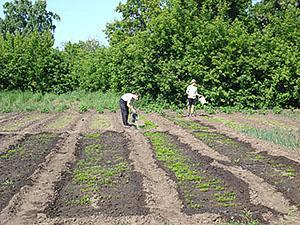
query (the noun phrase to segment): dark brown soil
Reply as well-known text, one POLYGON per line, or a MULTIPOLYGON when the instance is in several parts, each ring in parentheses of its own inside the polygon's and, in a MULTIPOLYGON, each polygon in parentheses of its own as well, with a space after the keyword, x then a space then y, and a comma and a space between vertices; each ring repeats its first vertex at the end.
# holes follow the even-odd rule
POLYGON ((100 135, 94 134, 82 136, 77 146, 77 160, 75 164, 70 166, 69 171, 64 174, 61 180, 57 185, 57 195, 54 202, 47 208, 46 213, 51 217, 78 217, 93 215, 105 214, 109 216, 120 216, 143 215, 149 214, 145 202, 145 195, 142 184, 143 179, 140 173, 133 171, 132 163, 129 159, 128 141, 123 134, 115 132, 106 132, 100 135), (92 167, 98 167, 108 169, 115 168, 121 162, 128 166, 128 170, 124 171, 120 173, 111 175, 108 182, 102 181, 108 178, 102 174, 97 177, 93 185, 92 191, 85 183, 76 182, 76 171, 80 169, 84 163, 88 163, 92 167), (93 151, 91 160, 91 152, 87 153, 88 146, 94 146, 99 145, 101 150, 97 150, 93 151), (88 197, 88 201, 83 203, 84 195, 88 197))
MULTIPOLYGON (((262 178, 270 184, 276 187, 278 191, 282 192, 286 198, 287 198, 295 205, 300 205, 300 193, 299 189, 300 185, 300 164, 283 156, 273 156, 265 152, 261 152, 257 153, 257 150, 251 147, 250 143, 241 142, 235 139, 219 133, 213 129, 208 129, 207 131, 195 130, 193 131, 195 136, 210 147, 215 150, 231 159, 231 163, 239 166, 262 178)), ((205 126, 202 123, 201 126, 205 126)))
POLYGON ((191 181, 179 182, 175 175, 171 170, 167 168, 165 163, 159 160, 155 157, 159 166, 164 169, 177 184, 179 195, 184 204, 183 212, 189 215, 201 213, 213 213, 222 215, 223 219, 228 221, 233 220, 241 222, 246 222, 250 218, 258 220, 267 224, 262 215, 264 213, 271 213, 274 215, 280 214, 273 210, 263 206, 257 205, 253 205, 250 201, 249 187, 245 182, 236 177, 231 173, 220 168, 210 165, 213 161, 213 159, 209 157, 201 155, 199 152, 193 150, 188 146, 180 142, 176 137, 166 133, 161 134, 165 135, 171 143, 175 144, 183 158, 185 158, 188 166, 192 171, 196 171, 199 176, 203 178, 202 184, 207 185, 208 183, 210 187, 205 190, 199 189, 195 183, 191 181), (226 193, 235 193, 236 199, 229 205, 224 204, 216 199, 215 195, 221 194, 222 195, 226 193), (223 188, 222 190, 216 189, 216 186, 223 188), (212 184, 217 181, 217 185, 212 184))
POLYGON ((39 164, 43 162, 45 158, 54 147, 58 140, 58 135, 46 133, 43 133, 35 135, 26 135, 24 139, 19 142, 21 143, 11 146, 0 154, 0 211, 7 205, 12 196, 20 190, 20 188, 27 184, 30 184, 30 180, 27 179, 38 167, 39 164))

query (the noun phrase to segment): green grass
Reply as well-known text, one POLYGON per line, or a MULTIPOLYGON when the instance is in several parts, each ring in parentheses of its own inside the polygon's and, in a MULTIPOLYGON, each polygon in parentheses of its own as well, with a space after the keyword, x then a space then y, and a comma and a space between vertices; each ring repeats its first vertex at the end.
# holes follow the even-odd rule
POLYGON ((282 113, 276 115, 287 118, 296 120, 300 120, 300 109, 295 109, 297 110, 284 110, 280 112, 282 113))
POLYGON ((298 138, 289 131, 291 130, 275 127, 273 127, 272 130, 266 129, 257 128, 252 126, 243 124, 239 124, 231 120, 229 120, 221 118, 214 117, 212 118, 207 118, 207 120, 224 124, 226 126, 239 131, 249 136, 250 136, 263 140, 269 141, 281 146, 291 149, 299 148, 300 146, 300 142, 299 138, 298 138))
POLYGON ((0 112, 13 112, 36 111, 45 113, 50 112, 61 112, 65 111, 69 109, 73 109, 80 112, 84 112, 91 109, 95 109, 99 112, 102 112, 106 109, 112 111, 116 111, 118 108, 119 95, 115 93, 111 92, 106 93, 96 92, 88 92, 80 91, 58 95, 52 93, 48 93, 44 94, 38 93, 15 91, 11 91, 7 92, 0 92, 0 112))
POLYGON ((269 141, 274 143, 291 149, 298 148, 300 147, 300 140, 292 134, 283 129, 275 128, 271 130, 261 129, 252 127, 248 127, 241 130, 241 132, 242 132, 250 136, 251 136, 264 140, 269 141))

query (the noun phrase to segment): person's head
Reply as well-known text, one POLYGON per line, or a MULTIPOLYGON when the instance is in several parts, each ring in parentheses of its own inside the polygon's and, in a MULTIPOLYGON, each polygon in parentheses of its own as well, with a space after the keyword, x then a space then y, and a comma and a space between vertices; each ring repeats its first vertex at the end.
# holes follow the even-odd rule
POLYGON ((133 94, 133 98, 134 100, 138 100, 139 98, 139 94, 133 94))
POLYGON ((192 85, 196 85, 196 80, 194 79, 192 79, 191 82, 192 85))

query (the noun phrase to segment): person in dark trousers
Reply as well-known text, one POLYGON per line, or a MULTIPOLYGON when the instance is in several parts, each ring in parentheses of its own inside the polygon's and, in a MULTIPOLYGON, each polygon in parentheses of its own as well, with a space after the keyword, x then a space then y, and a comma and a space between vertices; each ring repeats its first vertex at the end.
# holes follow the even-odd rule
POLYGON ((138 100, 139 96, 137 94, 127 93, 123 95, 120 100, 119 103, 121 111, 123 126, 126 127, 130 127, 130 124, 128 123, 129 109, 130 109, 132 113, 136 113, 136 111, 132 105, 131 106, 131 101, 134 100, 138 100))
POLYGON ((194 112, 194 108, 196 101, 196 96, 200 97, 203 95, 199 95, 197 91, 196 79, 192 79, 191 83, 187 88, 186 93, 188 96, 188 116, 193 116, 194 112))

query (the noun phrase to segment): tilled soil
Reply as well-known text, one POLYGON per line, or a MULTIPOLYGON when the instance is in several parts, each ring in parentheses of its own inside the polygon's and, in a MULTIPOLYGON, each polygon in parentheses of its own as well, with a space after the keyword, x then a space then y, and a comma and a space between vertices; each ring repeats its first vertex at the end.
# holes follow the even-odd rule
POLYGON ((46 133, 42 133, 35 135, 26 135, 23 141, 16 145, 11 147, 4 152, 1 152, 0 157, 0 172, 1 170, 0 179, 0 210, 4 209, 13 195, 19 191, 21 187, 27 184, 31 184, 31 181, 27 179, 38 168, 39 164, 45 160, 45 156, 53 149, 55 145, 58 140, 58 135, 46 133))
MULTIPOLYGON (((10 115, 13 121, 2 122, 7 128, 5 132, 0 132, 0 145, 2 153, 11 150, 10 154, 14 155, 18 146, 28 142, 27 146, 34 152, 40 152, 29 157, 35 160, 24 161, 5 156, 0 166, 8 165, 8 169, 4 168, 0 171, 12 171, 11 174, 21 174, 18 169, 25 170, 34 164, 30 173, 20 179, 21 183, 17 190, 6 199, 0 202, 7 202, 1 207, 0 224, 41 224, 45 225, 56 224, 161 224, 216 224, 233 219, 240 222, 247 222, 250 217, 258 220, 263 224, 280 224, 295 225, 299 224, 299 174, 299 157, 281 148, 271 148, 252 137, 250 145, 247 138, 206 121, 200 118, 186 118, 187 123, 178 125, 157 115, 145 115, 157 124, 157 128, 152 128, 151 132, 167 135, 169 140, 186 160, 190 169, 197 172, 212 188, 205 189, 205 185, 197 188, 194 183, 180 183, 173 171, 157 158, 154 147, 146 136, 145 130, 130 128, 123 128, 121 124, 120 113, 105 113, 103 116, 94 112, 88 112, 81 114, 70 112, 74 119, 70 122, 63 120, 50 129, 48 128, 66 113, 48 115, 37 121, 30 117, 30 122, 18 123, 17 116, 10 115), (52 135, 55 140, 46 151, 45 145, 39 135, 52 135), (202 121, 189 129, 190 123, 195 119, 202 121), (17 129, 11 129, 9 124, 18 124, 17 129), (97 181, 91 185, 87 180, 97 181), (236 193, 231 196, 225 193, 236 193), (92 148, 94 153, 90 155, 92 148)), ((6 178, 1 183, 3 187, 12 183, 6 178)), ((19 115, 20 120, 25 117, 19 115)))
POLYGON ((77 160, 70 170, 64 174, 62 179, 57 186, 57 197, 53 204, 47 209, 47 213, 52 217, 60 217, 58 216, 68 217, 94 215, 102 213, 112 216, 144 215, 148 213, 145 203, 145 194, 142 189, 142 176, 137 172, 133 171, 132 163, 129 159, 129 150, 127 145, 128 141, 124 135, 114 132, 106 132, 102 134, 95 133, 82 137, 77 146, 77 160), (100 173, 92 177, 93 169, 100 173), (95 152, 91 153, 89 151, 90 148, 94 148, 95 152), (86 181, 84 176, 89 176, 86 181), (82 170, 80 174, 77 170, 82 170), (88 183, 93 181, 93 184, 88 183))
POLYGON ((258 153, 249 143, 241 142, 234 138, 229 137, 216 131, 213 127, 205 125, 197 121, 193 122, 198 123, 202 130, 195 130, 194 127, 190 129, 197 138, 219 153, 228 157, 232 161, 227 165, 233 164, 241 167, 246 170, 250 171, 254 174, 262 178, 267 182, 274 186, 288 198, 294 205, 300 205, 300 194, 299 190, 300 184, 300 163, 297 162, 282 156, 273 156, 264 151, 258 153))
POLYGON ((300 164, 285 157, 281 156, 274 156, 270 155, 266 152, 261 152, 257 153, 248 143, 242 143, 237 140, 218 133, 213 131, 212 132, 194 131, 194 135, 213 149, 230 158, 232 163, 252 172, 254 174, 262 178, 267 182, 273 185, 289 199, 292 203, 296 205, 300 204, 300 194, 299 190, 300 184, 300 164))
POLYGON ((253 205, 250 200, 249 188, 247 184, 229 172, 221 168, 211 165, 214 159, 202 155, 196 151, 192 151, 190 147, 180 142, 176 137, 166 133, 156 133, 160 136, 165 136, 169 143, 172 143, 173 147, 178 150, 181 157, 185 159, 186 164, 189 168, 189 172, 194 172, 202 179, 198 181, 192 181, 188 180, 181 182, 175 174, 168 167, 164 162, 157 160, 159 166, 163 168, 168 174, 177 184, 181 199, 184 203, 183 212, 190 214, 195 214, 208 212, 222 215, 223 219, 228 221, 233 220, 241 222, 247 222, 251 216, 251 218, 266 223, 262 215, 264 213, 278 214, 279 213, 260 205, 253 205), (231 200, 229 195, 234 196, 231 200), (246 211, 249 215, 244 215, 246 211))

